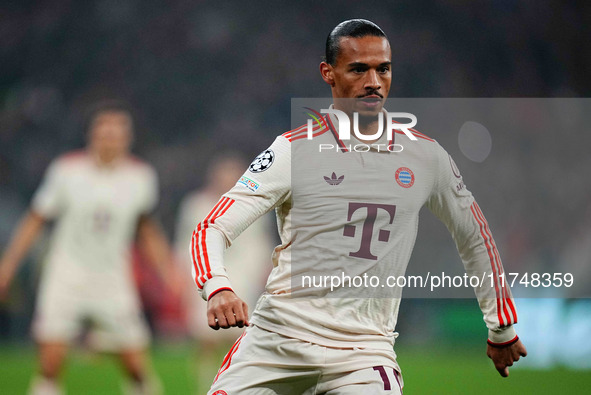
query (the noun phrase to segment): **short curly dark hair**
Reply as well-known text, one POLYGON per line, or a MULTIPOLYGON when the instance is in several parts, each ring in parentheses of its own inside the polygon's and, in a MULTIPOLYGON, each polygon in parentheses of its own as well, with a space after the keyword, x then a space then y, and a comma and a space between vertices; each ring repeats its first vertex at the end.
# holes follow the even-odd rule
POLYGON ((93 123, 99 115, 104 113, 115 112, 125 113, 131 120, 133 126, 134 120, 134 116, 133 111, 131 105, 127 102, 123 100, 117 99, 109 99, 107 100, 103 100, 95 103, 87 109, 85 116, 85 120, 84 124, 86 132, 90 131, 93 123))

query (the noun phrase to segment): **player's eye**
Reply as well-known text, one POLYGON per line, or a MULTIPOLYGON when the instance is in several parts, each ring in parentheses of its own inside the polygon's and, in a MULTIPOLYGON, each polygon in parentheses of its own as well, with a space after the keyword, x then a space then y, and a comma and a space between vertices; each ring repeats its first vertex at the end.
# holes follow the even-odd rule
POLYGON ((383 66, 379 68, 378 71, 379 72, 383 74, 388 73, 390 69, 390 67, 388 66, 383 66))
POLYGON ((355 73, 362 73, 366 71, 366 68, 360 66, 358 67, 353 67, 351 71, 355 73))

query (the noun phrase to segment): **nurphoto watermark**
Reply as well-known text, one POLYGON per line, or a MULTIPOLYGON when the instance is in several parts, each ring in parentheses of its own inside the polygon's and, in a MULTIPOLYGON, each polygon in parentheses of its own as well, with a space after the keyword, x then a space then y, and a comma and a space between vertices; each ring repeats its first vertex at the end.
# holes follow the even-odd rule
POLYGON ((398 130, 412 141, 418 141, 417 137, 412 133, 412 129, 417 123, 417 118, 414 114, 406 112, 389 112, 383 109, 370 114, 361 114, 357 111, 347 112, 332 107, 328 108, 321 108, 319 112, 309 107, 305 107, 308 118, 306 124, 307 139, 312 140, 324 130, 332 130, 340 142, 349 142, 353 135, 360 143, 354 144, 320 143, 318 147, 319 152, 330 151, 367 152, 372 149, 378 151, 401 152, 405 149, 402 144, 394 143, 394 135, 398 130), (375 131, 362 130, 360 123, 365 125, 369 123, 376 124, 375 131), (387 143, 379 142, 385 131, 387 143), (395 121, 400 119, 408 120, 409 122, 395 121), (349 114, 352 114, 352 122, 349 114), (359 118, 364 119, 362 123, 359 118))

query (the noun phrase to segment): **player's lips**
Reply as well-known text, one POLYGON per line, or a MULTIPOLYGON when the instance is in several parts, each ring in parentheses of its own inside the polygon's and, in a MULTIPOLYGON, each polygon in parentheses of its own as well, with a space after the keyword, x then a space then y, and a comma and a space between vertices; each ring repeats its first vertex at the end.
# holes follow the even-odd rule
POLYGON ((364 106, 364 107, 373 108, 377 107, 381 102, 382 102, 383 98, 382 96, 375 94, 371 94, 373 95, 368 95, 360 97, 359 100, 360 104, 364 106))

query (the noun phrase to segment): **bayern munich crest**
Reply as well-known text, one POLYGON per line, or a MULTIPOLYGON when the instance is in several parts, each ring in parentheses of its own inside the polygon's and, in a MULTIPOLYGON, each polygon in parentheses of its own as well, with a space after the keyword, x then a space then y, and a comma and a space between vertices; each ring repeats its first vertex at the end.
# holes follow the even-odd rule
POLYGON ((396 181, 401 187, 405 188, 409 188, 413 186, 415 179, 414 173, 408 168, 406 167, 401 167, 396 171, 395 176, 396 181))
POLYGON ((268 169, 272 164, 274 160, 275 156, 274 151, 267 149, 257 156, 249 166, 249 170, 254 173, 262 172, 268 169))

